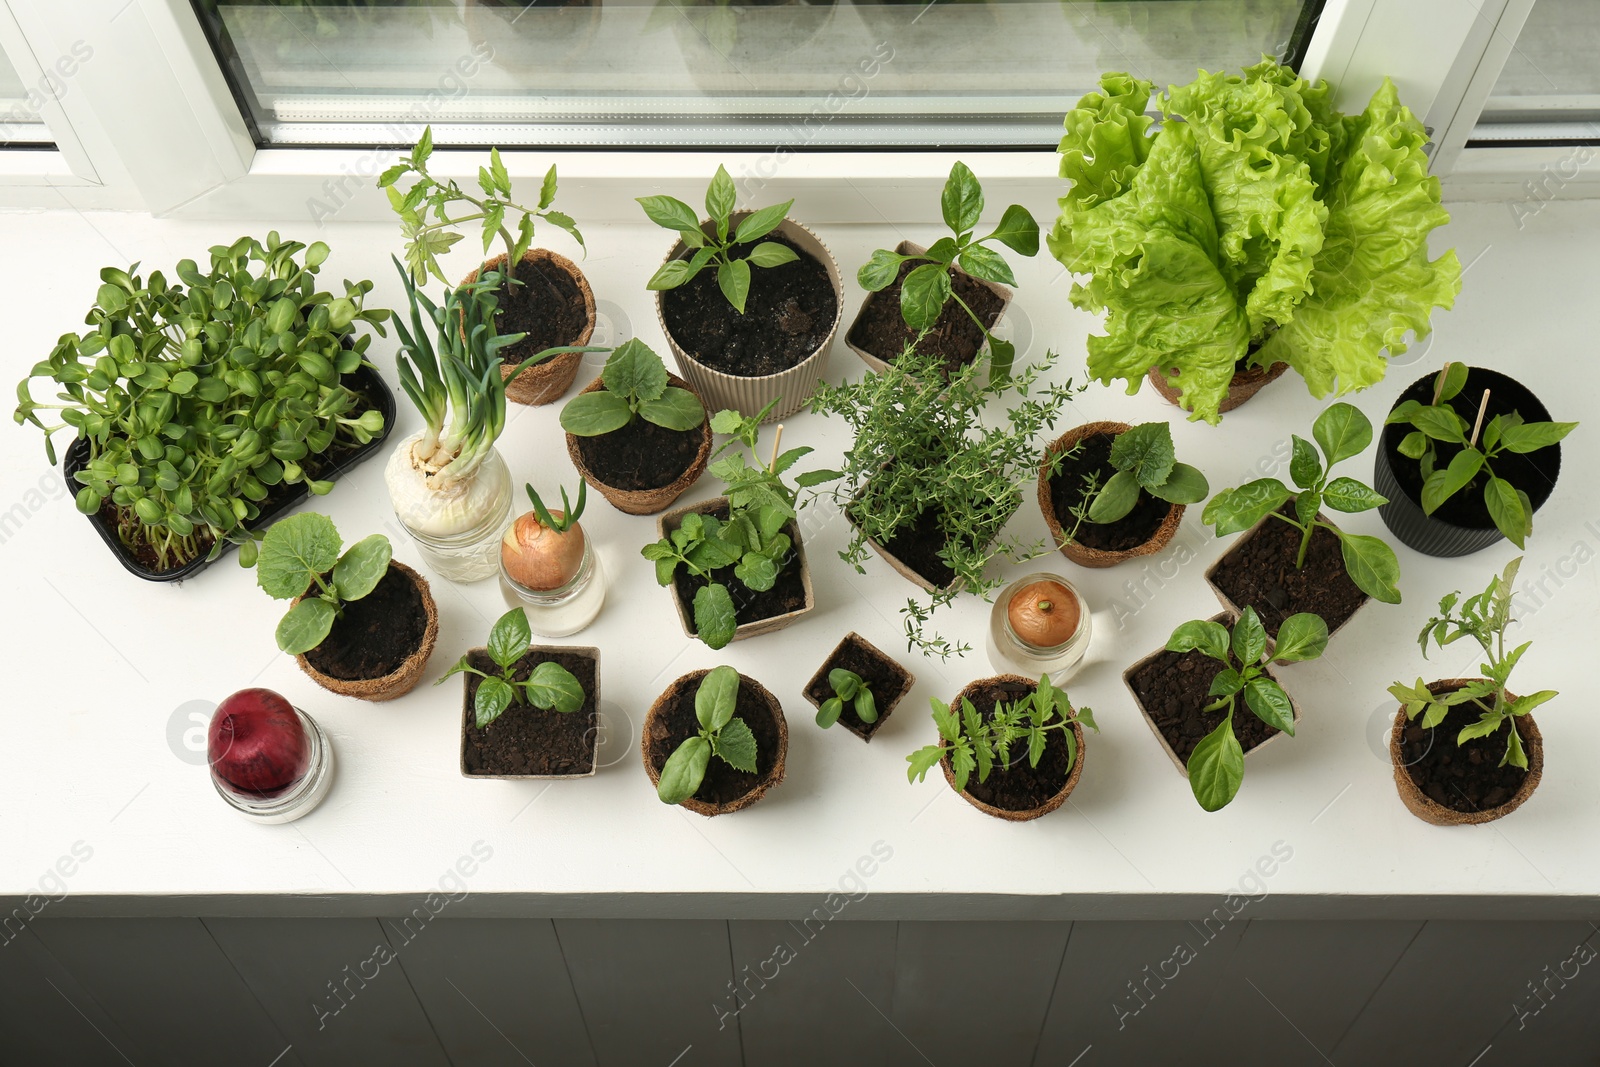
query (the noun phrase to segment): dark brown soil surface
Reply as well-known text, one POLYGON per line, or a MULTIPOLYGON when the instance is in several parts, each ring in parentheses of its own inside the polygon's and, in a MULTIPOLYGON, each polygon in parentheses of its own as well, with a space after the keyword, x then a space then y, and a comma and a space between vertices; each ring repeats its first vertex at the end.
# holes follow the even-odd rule
MULTIPOLYGON (((888 363, 893 363, 915 337, 915 332, 904 321, 900 304, 903 279, 926 260, 913 260, 902 263, 896 280, 883 290, 868 295, 848 338, 849 342, 888 363)), ((946 377, 975 359, 984 342, 984 333, 956 300, 951 298, 946 304, 935 324, 916 347, 918 353, 940 356, 946 377)), ((963 272, 951 268, 952 289, 991 330, 1003 310, 1004 302, 992 290, 963 272)))
POLYGON ((938 554, 947 541, 941 527, 941 514, 935 508, 922 512, 911 524, 898 530, 889 541, 882 543, 884 550, 927 580, 929 584, 937 588, 943 588, 955 580, 956 574, 938 554))
MULTIPOLYGON (((694 628, 693 602, 695 594, 702 585, 720 583, 727 588, 735 606, 736 622, 741 625, 779 616, 801 609, 806 602, 798 553, 792 550, 772 589, 757 593, 746 588, 735 575, 735 565, 714 570, 709 582, 689 573, 686 567, 679 566, 674 574, 673 591, 683 604, 692 632, 694 628)), ((792 521, 785 529, 792 542, 798 540, 799 531, 792 521)), ((708 513, 725 520, 729 510, 725 506, 708 513)))
MULTIPOLYGON (((1434 802, 1456 812, 1470 813, 1494 808, 1509 801, 1525 781, 1528 771, 1509 765, 1499 766, 1507 741, 1506 727, 1487 737, 1470 739, 1458 747, 1455 739, 1460 730, 1480 718, 1480 711, 1473 702, 1451 708, 1443 722, 1430 731, 1420 726, 1421 716, 1405 725, 1401 749, 1402 759, 1413 782, 1434 802)), ((1448 695, 1454 689, 1439 691, 1438 696, 1448 695)))
MULTIPOLYGON (((742 718, 755 737, 757 749, 756 773, 740 771, 713 754, 700 787, 693 795, 694 799, 715 805, 731 803, 751 792, 772 768, 777 758, 779 730, 770 705, 742 676, 736 706, 735 717, 742 718)), ((697 684, 678 686, 648 726, 650 760, 658 772, 681 743, 700 731, 695 711, 697 684)))
POLYGON ((588 467, 604 484, 613 488, 632 491, 658 489, 672 484, 694 464, 703 432, 699 427, 684 431, 669 430, 649 422, 641 417, 621 429, 595 437, 576 437, 578 449, 588 467))
MULTIPOLYGON (((464 716, 464 765, 469 774, 581 775, 593 768, 598 726, 595 692, 595 662, 590 657, 575 653, 530 652, 516 663, 512 677, 524 682, 542 662, 554 662, 572 673, 586 693, 583 706, 572 714, 536 708, 524 703, 514 703, 483 731, 477 728, 474 703, 480 678, 465 673, 464 716)), ((499 669, 486 653, 469 652, 470 665, 498 677, 499 669)))
MULTIPOLYGON (((1039 807, 1062 790, 1071 772, 1065 730, 1052 729, 1048 731, 1046 747, 1036 768, 1029 765, 1026 741, 1020 741, 1012 746, 1009 767, 995 765, 986 782, 980 782, 975 769, 969 778, 965 792, 977 800, 1008 811, 1026 811, 1039 807)), ((997 703, 1011 703, 1033 692, 1036 686, 1001 682, 981 688, 969 695, 974 707, 985 720, 991 719, 997 703)))
MULTIPOLYGON (((668 330, 683 349, 707 367, 726 374, 750 377, 772 375, 796 366, 817 349, 837 319, 838 299, 824 265, 783 236, 773 233, 762 240, 786 245, 798 253, 799 260, 771 268, 751 267, 751 282, 743 316, 733 308, 718 286, 715 267, 704 269, 688 284, 663 292, 662 312, 668 330)), ((755 244, 733 245, 732 256, 745 258, 755 244)))
MULTIPOLYGON (((1313 533, 1303 569, 1294 567, 1302 533, 1286 522, 1272 520, 1226 554, 1211 579, 1241 609, 1254 606, 1267 632, 1274 637, 1283 620, 1296 613, 1309 612, 1321 617, 1331 632, 1339 627, 1368 599, 1346 573, 1338 536, 1319 526, 1313 533)), ((1293 516, 1292 500, 1279 510, 1293 516)))
POLYGON ((406 575, 391 566, 372 592, 362 599, 344 603, 343 612, 322 644, 306 653, 306 659, 317 670, 330 677, 342 680, 366 680, 382 678, 394 672, 422 645, 428 619, 420 591, 406 575))
POLYGON ((805 695, 819 705, 834 696, 827 674, 834 669, 849 670, 864 680, 872 693, 878 714, 873 723, 863 723, 854 710, 853 701, 847 702, 837 724, 868 741, 886 720, 894 703, 902 698, 911 688, 912 678, 902 667, 862 641, 852 638, 846 642, 840 652, 826 661, 806 688, 805 695))
MULTIPOLYGON (((1144 709, 1181 762, 1186 763, 1195 746, 1222 722, 1226 710, 1207 713, 1203 709, 1215 699, 1208 692, 1212 680, 1223 668, 1222 664, 1197 650, 1184 653, 1162 652, 1130 675, 1129 684, 1144 709)), ((1281 731, 1264 722, 1247 707, 1241 693, 1236 703, 1233 719, 1234 733, 1245 753, 1281 731)))
MULTIPOLYGON (((1076 451, 1063 459, 1059 471, 1050 480, 1051 498, 1057 521, 1069 533, 1076 522, 1071 512, 1084 498, 1085 477, 1098 472, 1101 487, 1118 471, 1110 462, 1110 453, 1115 437, 1109 434, 1094 434, 1080 441, 1076 451)), ((1173 506, 1140 488, 1137 501, 1127 516, 1113 523, 1099 524, 1086 521, 1078 527, 1075 542, 1087 548, 1116 552, 1135 548, 1148 542, 1158 530, 1173 506)))
POLYGON ((548 348, 573 344, 582 333, 587 323, 586 307, 583 295, 576 282, 568 273, 549 262, 522 262, 517 265, 515 278, 523 284, 511 286, 510 296, 504 284, 496 291, 499 307, 495 326, 500 334, 527 333, 524 339, 501 350, 504 366, 511 367, 548 348))
MULTIPOLYGON (((1526 422, 1550 421, 1548 410, 1538 398, 1514 379, 1494 371, 1472 367, 1463 391, 1446 403, 1470 424, 1475 422, 1484 389, 1491 391, 1483 426, 1496 416, 1518 412, 1526 422)), ((1560 444, 1523 455, 1504 451, 1492 461, 1493 472, 1527 494, 1535 510, 1549 498, 1560 469, 1560 444)), ((1488 529, 1493 527, 1482 492, 1490 474, 1482 469, 1472 482, 1451 496, 1429 517, 1464 528, 1488 529)), ((1397 482, 1408 496, 1420 505, 1423 481, 1419 462, 1398 454, 1399 444, 1413 428, 1408 423, 1384 426, 1381 442, 1397 482)), ((1424 404, 1431 403, 1436 375, 1430 374, 1410 386, 1395 403, 1411 399, 1424 404)), ((1434 440, 1436 469, 1444 470, 1462 447, 1434 440)))

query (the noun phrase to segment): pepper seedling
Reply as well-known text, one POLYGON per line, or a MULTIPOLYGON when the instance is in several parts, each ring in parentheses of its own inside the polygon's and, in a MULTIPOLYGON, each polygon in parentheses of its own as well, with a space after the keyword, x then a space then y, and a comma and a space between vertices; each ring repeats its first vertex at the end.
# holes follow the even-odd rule
POLYGON ((816 723, 823 728, 830 727, 839 720, 847 703, 851 706, 860 722, 868 724, 875 722, 878 716, 875 700, 868 683, 854 672, 841 668, 834 668, 829 671, 828 680, 834 695, 823 702, 816 715, 816 723))
POLYGON ((1076 521, 1066 540, 1072 541, 1084 521, 1097 524, 1115 523, 1128 515, 1137 504, 1141 490, 1169 503, 1179 505, 1197 503, 1209 494, 1209 485, 1203 473, 1193 466, 1176 461, 1170 426, 1163 421, 1137 425, 1117 435, 1110 450, 1110 461, 1117 473, 1100 486, 1098 470, 1085 475, 1084 496, 1070 511, 1076 521))
POLYGON ((670 378, 661 357, 635 337, 620 345, 608 358, 602 373, 603 389, 581 393, 566 404, 561 413, 560 424, 565 431, 580 437, 596 437, 624 428, 639 418, 668 430, 685 431, 702 425, 706 418, 703 406, 693 392, 670 384, 670 378))
POLYGON ((474 699, 475 720, 478 729, 486 729, 513 704, 522 703, 536 708, 568 714, 578 711, 584 703, 585 695, 581 685, 571 673, 555 661, 546 661, 537 665, 526 680, 515 680, 514 666, 530 650, 532 631, 523 611, 519 606, 507 612, 493 624, 487 643, 488 656, 499 668, 499 674, 491 674, 472 666, 466 654, 434 684, 440 684, 457 673, 471 673, 481 678, 474 699))
POLYGON ((678 804, 692 796, 702 784, 712 754, 738 770, 753 773, 757 770, 757 746, 754 736, 742 718, 735 717, 740 677, 733 667, 724 665, 713 669, 704 676, 696 692, 694 709, 701 729, 681 743, 662 767, 658 785, 658 797, 666 804, 678 804))
MULTIPOLYGON (((1487 660, 1479 666, 1485 676, 1443 696, 1434 696, 1419 677, 1412 687, 1397 682, 1387 690, 1404 704, 1408 720, 1423 715, 1422 726, 1430 730, 1440 724, 1453 706, 1471 702, 1481 711, 1479 720, 1460 729, 1456 739, 1457 746, 1475 737, 1487 737, 1497 733, 1508 720, 1523 715, 1558 695, 1557 691, 1543 691, 1511 699, 1506 692, 1510 673, 1532 642, 1525 642, 1508 654, 1505 650, 1505 630, 1512 621, 1510 610, 1515 578, 1523 557, 1511 560, 1483 592, 1460 603, 1459 614, 1452 614, 1461 592, 1453 592, 1440 599, 1438 616, 1428 619, 1418 637, 1425 659, 1430 638, 1441 648, 1469 636, 1478 642, 1487 660)), ((1499 766, 1511 765, 1526 770, 1529 764, 1519 734, 1514 727, 1509 729, 1506 749, 1499 766)))
POLYGON ((1176 654, 1197 650, 1225 666, 1212 680, 1208 695, 1218 698, 1204 708, 1207 714, 1226 709, 1223 720, 1192 749, 1187 765, 1192 792, 1202 808, 1213 813, 1233 801, 1242 782, 1244 753, 1232 727, 1237 698, 1242 691, 1246 706, 1265 723, 1293 737, 1295 732, 1293 707, 1284 689, 1264 672, 1267 661, 1296 662, 1319 658, 1326 646, 1329 634, 1324 620, 1312 613, 1299 613, 1286 618, 1278 630, 1276 647, 1269 656, 1266 646, 1266 633, 1254 608, 1246 606, 1230 632, 1223 624, 1209 620, 1190 621, 1175 628, 1165 647, 1176 654))
POLYGON ((1352 405, 1340 402, 1324 410, 1313 423, 1313 434, 1327 461, 1324 466, 1313 444, 1294 434, 1290 474, 1300 492, 1291 491, 1277 478, 1263 478, 1220 492, 1207 503, 1201 522, 1214 526, 1218 537, 1243 531, 1270 514, 1302 531, 1295 566, 1303 568, 1313 532, 1320 526, 1338 537, 1346 572, 1361 591, 1384 603, 1400 604, 1398 560, 1392 548, 1377 537, 1350 534, 1316 517, 1323 504, 1339 512, 1358 513, 1388 503, 1387 498, 1349 476, 1329 479, 1332 465, 1360 454, 1372 441, 1372 427, 1366 416, 1352 405), (1291 498, 1295 503, 1293 516, 1282 514, 1278 509, 1291 498))
POLYGON ((646 288, 653 291, 674 289, 688 283, 704 269, 715 263, 718 287, 737 312, 743 315, 751 282, 751 267, 771 268, 798 260, 798 254, 785 244, 761 240, 782 224, 794 200, 753 211, 734 228, 730 221, 737 199, 737 190, 725 167, 720 164, 705 197, 706 213, 714 225, 712 234, 706 234, 694 209, 675 197, 660 195, 636 198, 651 221, 666 229, 676 231, 686 248, 695 250, 688 259, 674 258, 663 264, 649 280, 646 288), (734 258, 733 246, 760 241, 744 258, 734 258))
POLYGON ((1071 725, 1078 721, 1099 732, 1089 706, 1073 710, 1066 691, 1054 688, 1047 675, 1041 675, 1035 691, 1017 701, 997 704, 989 719, 982 718, 969 698, 962 697, 959 712, 936 698, 931 698, 932 714, 942 742, 922 747, 908 756, 908 781, 919 782, 949 752, 957 791, 964 791, 974 768, 978 771, 979 782, 986 781, 996 764, 1006 771, 1012 766, 1011 746, 1025 741, 1029 766, 1036 769, 1045 750, 1050 730, 1062 730, 1068 749, 1067 775, 1078 762, 1077 742, 1071 725))
POLYGON ((255 564, 258 585, 273 598, 289 600, 305 596, 287 612, 276 628, 276 641, 281 650, 292 655, 300 655, 322 644, 346 603, 368 596, 387 572, 393 552, 385 535, 372 534, 341 553, 342 541, 332 520, 318 513, 300 513, 281 520, 268 529, 261 541, 255 564))
POLYGON ((984 207, 982 188, 972 171, 961 161, 954 162, 941 196, 942 216, 952 235, 940 238, 922 254, 907 255, 878 248, 858 272, 858 283, 869 292, 880 292, 897 280, 902 263, 921 261, 902 281, 900 302, 903 321, 916 332, 929 331, 935 324, 949 301, 953 298, 981 330, 990 348, 990 371, 1000 382, 1008 377, 1015 358, 1014 343, 994 337, 984 322, 952 289, 951 268, 956 265, 972 277, 992 283, 1015 287, 1018 283, 1002 255, 985 243, 994 240, 1028 258, 1038 254, 1040 228, 1030 212, 1019 204, 1008 205, 996 229, 982 238, 973 237, 984 207))
MULTIPOLYGON (((1517 412, 1494 415, 1485 426, 1471 425, 1447 403, 1466 386, 1468 370, 1464 363, 1447 363, 1436 378, 1433 403, 1426 406, 1415 400, 1402 401, 1389 415, 1385 424, 1408 424, 1415 428, 1403 438, 1397 449, 1402 455, 1419 461, 1423 483, 1420 502, 1425 514, 1432 515, 1443 503, 1472 483, 1481 472, 1489 475, 1483 486, 1484 503, 1490 517, 1501 533, 1520 549, 1532 530, 1533 507, 1526 493, 1495 473, 1490 462, 1506 452, 1526 454, 1557 444, 1578 426, 1577 422, 1525 422, 1517 412), (1437 469, 1437 441, 1460 447, 1443 469, 1437 469)), ((1479 422, 1489 394, 1486 389, 1480 408, 1479 422)))

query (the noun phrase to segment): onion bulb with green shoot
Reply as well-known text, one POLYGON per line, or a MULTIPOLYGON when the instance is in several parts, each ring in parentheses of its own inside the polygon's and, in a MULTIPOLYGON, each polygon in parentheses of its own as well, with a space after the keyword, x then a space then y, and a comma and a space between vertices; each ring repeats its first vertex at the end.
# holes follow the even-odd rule
MULTIPOLYGON (((532 365, 561 353, 607 351, 604 347, 566 346, 547 349, 533 356, 502 377, 500 350, 523 339, 524 334, 497 335, 494 325, 497 302, 493 293, 502 281, 495 271, 447 293, 442 308, 431 301, 415 284, 409 272, 395 260, 409 299, 411 329, 396 317, 401 347, 396 359, 403 388, 424 419, 425 429, 401 442, 391 457, 384 475, 397 516, 414 536, 440 540, 459 538, 494 522, 494 510, 510 506, 501 478, 480 478, 506 422, 505 386, 532 365)), ((446 575, 457 580, 474 580, 494 573, 493 551, 487 556, 488 571, 467 576, 446 575)), ((489 530, 490 546, 501 530, 489 530)))
POLYGON ((565 488, 560 489, 564 509, 552 512, 546 508, 531 484, 524 487, 533 505, 533 511, 522 514, 503 535, 500 549, 502 570, 508 578, 527 589, 542 593, 558 589, 572 581, 580 571, 586 548, 585 534, 578 521, 586 505, 586 482, 580 479, 576 505, 569 502, 565 488))

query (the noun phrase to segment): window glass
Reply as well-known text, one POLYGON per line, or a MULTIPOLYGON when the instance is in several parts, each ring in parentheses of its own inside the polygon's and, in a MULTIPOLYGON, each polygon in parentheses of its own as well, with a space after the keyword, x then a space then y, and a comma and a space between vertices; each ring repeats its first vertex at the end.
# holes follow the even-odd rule
POLYGON ((52 138, 40 113, 44 104, 53 98, 49 84, 29 84, 25 82, 4 52, 0 50, 0 148, 53 148, 52 138))
POLYGON ((430 122, 440 144, 843 146, 1055 145, 1063 113, 1108 70, 1131 70, 1162 85, 1191 79, 1197 68, 1240 67, 1268 54, 1293 60, 1302 52, 1321 0, 703 0, 432 0, 193 0, 260 144, 407 144, 430 122))
POLYGON ((1600 141, 1600 0, 1537 0, 1497 81, 1472 137, 1476 142, 1600 141))

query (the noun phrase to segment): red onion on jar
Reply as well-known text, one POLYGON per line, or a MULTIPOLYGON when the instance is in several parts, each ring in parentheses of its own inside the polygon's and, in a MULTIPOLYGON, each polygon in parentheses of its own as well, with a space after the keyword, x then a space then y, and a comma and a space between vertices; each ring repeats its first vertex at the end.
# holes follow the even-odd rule
POLYGON ((250 688, 231 694, 216 707, 208 731, 208 759, 212 780, 219 794, 240 812, 264 822, 290 822, 308 813, 325 795, 332 779, 332 746, 319 726, 280 694, 263 688, 250 688))

